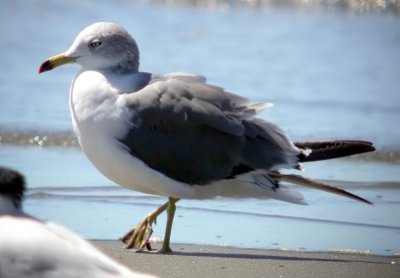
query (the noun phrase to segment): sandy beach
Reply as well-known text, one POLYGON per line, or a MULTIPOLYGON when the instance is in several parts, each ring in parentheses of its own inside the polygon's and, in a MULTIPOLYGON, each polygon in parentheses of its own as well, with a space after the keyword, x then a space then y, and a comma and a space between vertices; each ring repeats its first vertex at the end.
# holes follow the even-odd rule
POLYGON ((204 246, 173 244, 174 253, 170 255, 136 253, 122 248, 122 244, 118 241, 94 241, 94 244, 110 256, 133 269, 164 277, 294 277, 298 278, 323 277, 399 277, 400 273, 400 257, 392 257, 360 254, 320 252, 302 252, 267 250, 249 249, 209 246, 204 246))

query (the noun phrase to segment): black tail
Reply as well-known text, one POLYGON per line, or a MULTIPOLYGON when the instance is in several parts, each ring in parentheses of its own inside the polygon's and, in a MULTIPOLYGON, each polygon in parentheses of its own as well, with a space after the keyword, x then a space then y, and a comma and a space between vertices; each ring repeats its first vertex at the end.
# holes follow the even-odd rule
POLYGON ((331 159, 348 156, 358 154, 374 151, 375 149, 372 143, 367 141, 351 140, 339 140, 335 141, 327 141, 305 142, 297 142, 293 143, 299 148, 304 149, 310 149, 311 151, 310 155, 302 154, 299 155, 299 162, 306 162, 331 159))

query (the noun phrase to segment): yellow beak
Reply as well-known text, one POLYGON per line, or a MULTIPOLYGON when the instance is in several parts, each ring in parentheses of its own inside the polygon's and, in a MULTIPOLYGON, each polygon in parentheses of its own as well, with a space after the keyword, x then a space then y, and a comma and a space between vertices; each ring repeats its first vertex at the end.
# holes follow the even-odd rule
POLYGON ((39 74, 43 72, 49 71, 55 68, 68 63, 72 63, 76 61, 76 58, 68 57, 63 53, 62 53, 52 57, 47 60, 40 66, 39 70, 39 74))

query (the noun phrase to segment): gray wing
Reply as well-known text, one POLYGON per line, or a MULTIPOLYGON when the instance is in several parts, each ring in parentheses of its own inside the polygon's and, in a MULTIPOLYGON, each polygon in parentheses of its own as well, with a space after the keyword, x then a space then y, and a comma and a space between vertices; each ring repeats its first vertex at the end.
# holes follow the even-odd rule
POLYGON ((152 76, 147 85, 127 97, 127 105, 135 111, 133 125, 130 130, 120 141, 128 147, 133 155, 139 158, 152 168, 174 179, 191 184, 206 184, 216 180, 228 178, 244 172, 256 169, 270 169, 275 166, 289 163, 299 152, 278 127, 262 120, 252 118, 257 113, 264 108, 263 104, 251 103, 248 99, 226 92, 222 88, 204 83, 205 79, 199 76, 181 75, 170 75, 166 76, 152 76))

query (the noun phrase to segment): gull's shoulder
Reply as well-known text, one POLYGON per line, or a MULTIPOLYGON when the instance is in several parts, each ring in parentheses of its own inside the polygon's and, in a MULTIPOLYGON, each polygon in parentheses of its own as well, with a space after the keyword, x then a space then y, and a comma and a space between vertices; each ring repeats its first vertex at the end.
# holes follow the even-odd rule
POLYGON ((118 82, 121 84, 125 83, 126 87, 130 89, 125 90, 133 93, 137 92, 143 89, 151 89, 162 85, 166 86, 170 86, 176 83, 180 83, 195 84, 195 83, 206 84, 207 80, 204 76, 189 73, 181 72, 177 72, 166 74, 159 74, 144 72, 139 72, 134 74, 119 77, 120 81, 118 82))
POLYGON ((79 72, 74 81, 76 83, 78 82, 85 85, 86 88, 92 86, 97 89, 100 85, 106 83, 117 92, 122 95, 136 93, 144 89, 152 89, 161 86, 173 86, 179 83, 193 84, 197 83, 206 84, 206 79, 204 76, 187 73, 179 72, 167 74, 157 74, 145 72, 140 72, 128 74, 117 74, 104 71, 82 70, 84 71, 79 72))
POLYGON ((138 73, 135 78, 137 86, 136 90, 131 93, 122 95, 123 99, 124 108, 128 108, 128 111, 133 111, 135 122, 138 121, 145 126, 155 126, 159 127, 167 125, 170 129, 172 126, 191 129, 195 126, 208 126, 232 135, 239 136, 243 134, 244 128, 242 120, 252 120, 254 116, 263 110, 271 106, 271 103, 262 103, 252 102, 246 98, 227 91, 221 87, 207 83, 204 76, 178 72, 162 75, 158 74, 138 73))
MULTIPOLYGON (((190 82, 206 83, 207 81, 206 77, 202 75, 198 75, 190 73, 182 72, 174 72, 172 73, 161 75, 161 78, 164 80, 175 80, 173 79, 180 80, 190 82)), ((157 75, 154 75, 155 78, 157 78, 157 75)))
POLYGON ((184 110, 185 114, 224 115, 223 117, 234 118, 251 118, 265 109, 270 108, 273 104, 266 102, 252 102, 249 99, 227 91, 222 87, 208 83, 205 76, 182 72, 177 72, 166 74, 154 74, 143 72, 138 72, 131 80, 133 87, 130 93, 124 95, 125 101, 124 103, 138 112, 150 109, 164 112, 158 115, 164 114, 168 111, 174 114, 184 110))

